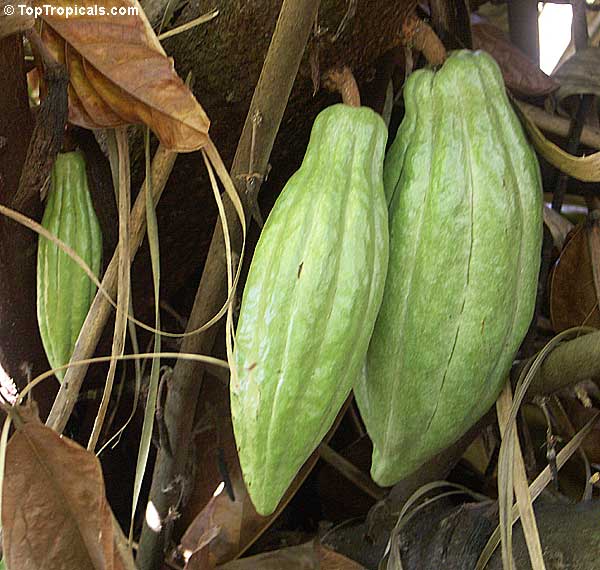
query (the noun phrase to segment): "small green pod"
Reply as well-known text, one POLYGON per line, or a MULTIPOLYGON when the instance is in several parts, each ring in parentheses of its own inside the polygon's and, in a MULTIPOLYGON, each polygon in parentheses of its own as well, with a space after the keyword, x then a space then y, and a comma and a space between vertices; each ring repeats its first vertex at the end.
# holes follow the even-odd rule
MULTIPOLYGON (((54 368, 68 364, 80 331, 96 292, 96 286, 77 263, 56 245, 40 235, 38 242, 37 273, 37 311, 40 334, 50 366, 54 368)), ((85 162, 82 152, 59 153, 53 166, 42 226, 73 249, 87 264, 95 275, 99 276, 102 254, 102 236, 100 226, 94 210, 87 180, 85 162)), ((65 369, 56 373, 59 380, 64 379, 65 369)))

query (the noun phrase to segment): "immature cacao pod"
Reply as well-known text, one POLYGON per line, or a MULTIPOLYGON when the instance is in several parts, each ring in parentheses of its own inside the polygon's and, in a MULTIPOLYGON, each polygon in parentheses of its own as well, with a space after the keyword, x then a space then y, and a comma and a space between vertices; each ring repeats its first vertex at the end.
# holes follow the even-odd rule
POLYGON ((382 296, 387 264, 389 239, 382 173, 387 131, 381 117, 369 109, 338 104, 323 110, 315 121, 302 165, 285 186, 264 227, 254 254, 244 292, 236 336, 235 359, 237 378, 233 377, 230 388, 233 425, 243 475, 251 498, 258 512, 264 516, 273 512, 296 474, 330 428, 361 370, 382 296))
POLYGON ((365 371, 354 392, 374 448, 371 475, 383 487, 396 483, 460 437, 491 407, 508 376, 509 368, 531 321, 536 295, 542 233, 542 194, 538 163, 507 97, 500 71, 491 57, 483 52, 460 51, 452 54, 438 71, 427 69, 412 73, 404 88, 406 115, 384 163, 384 183, 390 211, 390 258, 384 296, 368 353, 365 371))
MULTIPOLYGON (((96 291, 96 286, 76 262, 49 240, 40 236, 38 243, 37 278, 37 302, 38 324, 43 344, 50 366, 55 368, 68 363, 78 336, 96 291)), ((87 264, 97 277, 99 273, 102 253, 102 234, 93 206, 88 186, 84 156, 78 151, 58 155, 52 169, 50 186, 42 224, 46 229, 73 249, 87 264)), ((62 382, 65 371, 55 373, 62 382)))

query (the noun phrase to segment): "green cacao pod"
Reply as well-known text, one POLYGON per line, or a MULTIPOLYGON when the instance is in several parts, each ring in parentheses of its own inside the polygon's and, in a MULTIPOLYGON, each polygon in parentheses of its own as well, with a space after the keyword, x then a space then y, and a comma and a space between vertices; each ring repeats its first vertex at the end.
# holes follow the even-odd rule
POLYGON ((251 498, 258 512, 264 516, 273 512, 296 474, 330 428, 361 370, 382 296, 387 265, 389 241, 382 173, 387 131, 381 117, 369 109, 338 104, 325 109, 315 120, 306 154, 300 168, 286 184, 265 225, 255 251, 244 291, 236 336, 235 363, 237 373, 230 385, 232 419, 242 471, 251 498))
POLYGON ((456 440, 491 407, 506 380, 512 362, 531 320, 536 296, 542 233, 542 190, 537 159, 508 100, 499 68, 487 53, 466 51, 454 52, 438 71, 423 69, 412 74, 404 87, 405 117, 384 164, 384 183, 389 206, 390 253, 388 273, 382 304, 370 344, 365 371, 354 392, 374 448, 371 475, 383 487, 396 483, 456 440))
MULTIPOLYGON (((38 243, 37 276, 37 304, 38 324, 44 348, 50 365, 55 368, 68 363, 78 336, 96 291, 96 287, 81 267, 55 244, 40 235, 38 243)), ((84 156, 77 151, 59 154, 52 168, 51 179, 42 226, 73 249, 87 264, 97 277, 99 273, 102 253, 102 234, 93 206, 87 180, 84 156)), ((55 374, 62 381, 65 371, 55 374)))

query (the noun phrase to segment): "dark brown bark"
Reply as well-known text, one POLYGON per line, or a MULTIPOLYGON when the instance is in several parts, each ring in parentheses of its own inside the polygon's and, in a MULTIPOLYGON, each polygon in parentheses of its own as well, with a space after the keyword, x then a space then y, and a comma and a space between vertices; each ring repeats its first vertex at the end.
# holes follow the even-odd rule
MULTIPOLYGON (((485 543, 497 524, 497 510, 494 502, 475 503, 467 498, 465 503, 457 506, 449 499, 433 502, 416 515, 400 532, 399 543, 404 570, 419 570, 427 568, 442 568, 446 570, 461 570, 474 568, 485 543)), ((592 570, 598 567, 597 559, 600 540, 595 530, 599 513, 599 506, 594 503, 576 505, 544 502, 540 498, 534 507, 544 553, 547 570, 557 570, 567 568, 574 570, 592 570)), ((328 533, 324 540, 325 544, 359 562, 369 569, 378 568, 387 544, 387 538, 374 544, 364 540, 365 529, 363 525, 352 526, 340 524, 340 528, 328 533)), ((531 568, 521 525, 517 523, 514 530, 513 554, 516 568, 524 570, 531 568)), ((502 564, 499 546, 487 567, 491 570, 502 570, 502 564)), ((388 532, 396 522, 397 516, 391 523, 388 532)))
POLYGON ((430 5, 433 28, 448 50, 457 49, 470 49, 472 46, 472 36, 470 22, 470 10, 467 0, 430 0, 430 5))
POLYGON ((538 0, 509 0, 508 5, 510 35, 511 41, 533 60, 535 63, 539 64, 538 13, 538 0))
MULTIPOLYGON (((29 366, 32 373, 39 373, 48 366, 37 328, 35 271, 36 237, 32 232, 5 218, 0 216, 0 363, 10 377, 14 379, 18 387, 22 388, 27 380, 27 373, 23 366, 29 366)), ((13 206, 33 127, 23 66, 22 39, 20 35, 12 35, 0 41, 0 203, 13 206)), ((28 204, 21 212, 39 219, 41 212, 41 204, 39 200, 28 204)), ((49 404, 41 397, 42 414, 49 404)))

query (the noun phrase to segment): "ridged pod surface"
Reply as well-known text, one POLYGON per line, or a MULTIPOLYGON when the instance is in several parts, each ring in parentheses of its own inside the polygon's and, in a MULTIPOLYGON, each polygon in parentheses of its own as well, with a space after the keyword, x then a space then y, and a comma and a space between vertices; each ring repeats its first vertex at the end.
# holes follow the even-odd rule
POLYGON ((236 337, 235 356, 237 379, 233 375, 230 387, 233 424, 242 471, 251 498, 258 512, 264 516, 273 512, 296 474, 330 428, 361 370, 382 296, 388 259, 388 231, 382 172, 387 131, 381 117, 369 109, 338 104, 325 109, 315 120, 306 154, 300 168, 286 184, 267 221, 255 250, 244 291, 236 337))
MULTIPOLYGON (((40 236, 38 243, 37 274, 37 308, 39 329, 48 361, 52 368, 64 365, 69 362, 74 346, 96 291, 96 286, 74 260, 47 239, 40 236)), ((48 231, 71 247, 88 265, 97 277, 99 273, 102 253, 102 233, 93 206, 88 186, 84 156, 79 151, 59 154, 52 168, 51 179, 42 224, 48 231)), ((65 373, 64 369, 56 374, 61 382, 65 373)))
POLYGON ((374 448, 371 473, 374 480, 384 486, 395 484, 460 437, 492 406, 506 380, 512 361, 531 321, 536 295, 542 234, 542 190, 537 159, 508 100, 500 71, 489 54, 466 51, 454 52, 439 70, 420 70, 412 74, 404 87, 405 117, 384 164, 384 181, 390 216, 390 259, 383 301, 370 344, 365 371, 354 392, 374 448))

